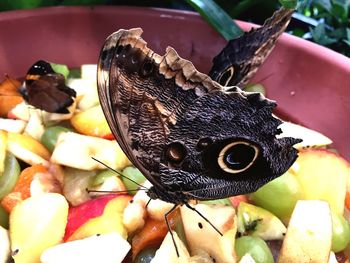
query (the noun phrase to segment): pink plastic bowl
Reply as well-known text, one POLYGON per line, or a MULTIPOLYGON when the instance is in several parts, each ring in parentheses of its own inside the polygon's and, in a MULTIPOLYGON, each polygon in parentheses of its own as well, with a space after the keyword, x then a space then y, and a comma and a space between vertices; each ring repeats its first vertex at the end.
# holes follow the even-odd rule
MULTIPOLYGON (((71 67, 77 67, 84 63, 97 63, 99 51, 106 37, 111 33, 121 28, 143 27, 144 33, 144 38, 154 50, 162 54, 168 45, 173 46, 181 56, 192 61, 200 71, 207 73, 211 65, 211 60, 225 44, 225 40, 212 29, 196 13, 159 9, 116 7, 57 7, 32 10, 0 13, 0 74, 7 73, 14 77, 22 77, 28 68, 35 60, 42 59, 67 64, 71 67)), ((279 112, 291 120, 319 131, 330 137, 334 141, 334 145, 344 157, 350 160, 350 90, 350 59, 325 48, 286 34, 280 39, 275 49, 256 75, 254 80, 266 86, 268 97, 277 101, 279 112)), ((244 29, 248 29, 251 25, 247 23, 239 23, 244 29)))

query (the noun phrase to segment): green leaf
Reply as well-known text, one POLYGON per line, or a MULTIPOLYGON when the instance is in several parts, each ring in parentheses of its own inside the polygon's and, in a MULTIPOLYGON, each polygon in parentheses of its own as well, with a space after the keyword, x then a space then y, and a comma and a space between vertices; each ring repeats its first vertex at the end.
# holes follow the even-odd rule
POLYGON ((325 28, 325 24, 321 23, 320 23, 313 29, 310 28, 310 32, 312 36, 314 41, 319 44, 324 45, 329 45, 337 42, 337 39, 335 38, 329 37, 327 33, 325 28))
POLYGON ((295 9, 298 3, 298 1, 296 0, 279 0, 279 1, 283 7, 291 9, 295 9))
POLYGON ((332 4, 330 0, 314 0, 314 4, 319 6, 325 10, 329 12, 331 12, 332 4))
POLYGON ((50 63, 50 64, 52 68, 56 73, 60 73, 60 74, 64 75, 65 78, 67 78, 69 74, 69 70, 67 65, 62 64, 50 63))
POLYGON ((239 27, 225 11, 212 0, 186 0, 186 2, 192 6, 196 11, 200 13, 203 18, 217 31, 227 40, 230 40, 238 37, 243 34, 243 30, 239 27))

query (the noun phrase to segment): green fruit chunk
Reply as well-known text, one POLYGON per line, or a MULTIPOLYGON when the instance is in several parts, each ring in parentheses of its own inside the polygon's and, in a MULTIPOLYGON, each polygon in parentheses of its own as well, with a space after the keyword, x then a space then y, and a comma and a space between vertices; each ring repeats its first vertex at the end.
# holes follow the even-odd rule
POLYGON ((274 263, 273 255, 272 254, 269 248, 264 240, 258 237, 246 236, 244 236, 237 239, 236 240, 235 245, 235 249, 238 257, 241 258, 246 254, 250 254, 255 261, 257 263, 274 263))
POLYGON ((341 251, 345 249, 350 243, 350 228, 349 224, 343 216, 341 215, 336 214, 332 212, 332 251, 336 253, 341 251))
POLYGON ((263 85, 261 84, 248 84, 244 89, 244 91, 249 92, 257 92, 262 93, 265 97, 266 95, 266 91, 263 85))
POLYGON ((156 252, 158 248, 154 247, 150 247, 143 250, 138 254, 133 262, 136 263, 147 263, 151 262, 154 257, 156 252))
POLYGON ((4 228, 8 229, 9 225, 9 215, 5 209, 0 205, 0 226, 4 227, 4 228))
POLYGON ((225 198, 221 199, 213 200, 200 201, 200 203, 211 205, 211 204, 218 205, 216 204, 223 205, 232 206, 232 204, 230 200, 228 199, 230 198, 225 198))
POLYGON ((144 183, 146 179, 145 178, 141 172, 136 168, 132 166, 131 166, 124 168, 122 172, 123 175, 122 180, 125 186, 129 192, 131 194, 135 194, 136 191, 134 190, 137 189, 138 187, 137 183, 138 184, 140 184, 144 183), (134 183, 135 181, 137 184, 134 183))
POLYGON ((41 143, 51 152, 53 152, 54 149, 59 135, 63 132, 68 132, 72 130, 62 126, 50 126, 52 127, 48 127, 44 132, 41 138, 41 143))
POLYGON ((242 201, 238 207, 237 215, 238 221, 238 232, 244 235, 248 234, 252 236, 257 236, 265 240, 282 240, 286 232, 286 228, 280 220, 274 215, 270 212, 262 208, 243 202, 242 201))
POLYGON ((107 169, 108 170, 104 170, 97 174, 93 177, 91 183, 90 181, 90 186, 92 187, 100 185, 104 183, 106 179, 114 176, 118 176, 119 175, 115 172, 111 170, 107 169))
POLYGON ((294 209, 295 205, 298 200, 303 199, 302 189, 300 184, 294 175, 287 171, 286 173, 270 182, 259 189, 255 192, 250 195, 251 199, 256 205, 261 207, 269 211, 275 215, 284 222, 288 222, 291 215, 294 209))
POLYGON ((11 192, 15 185, 18 179, 20 172, 20 167, 18 162, 16 158, 11 153, 7 152, 6 155, 4 165, 4 171, 0 176, 0 199, 1 199, 6 195, 11 192))
POLYGON ((67 79, 67 78, 69 74, 69 69, 67 65, 62 64, 50 63, 50 64, 52 68, 56 73, 60 73, 61 74, 67 79))

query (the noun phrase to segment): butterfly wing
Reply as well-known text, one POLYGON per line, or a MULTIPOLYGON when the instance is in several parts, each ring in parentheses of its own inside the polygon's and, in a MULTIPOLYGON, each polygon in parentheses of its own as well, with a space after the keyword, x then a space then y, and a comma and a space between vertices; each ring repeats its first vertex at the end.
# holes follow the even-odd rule
POLYGON ((253 29, 236 39, 230 40, 220 53, 213 59, 213 65, 209 73, 210 77, 224 86, 232 86, 236 85, 240 87, 244 87, 255 73, 259 67, 265 60, 272 50, 278 38, 286 28, 292 16, 293 10, 282 8, 275 12, 273 16, 267 20, 262 27, 253 29))
POLYGON ((146 42, 140 37, 142 30, 137 28, 130 30, 120 30, 109 37, 102 48, 98 66, 98 91, 102 107, 111 130, 128 157, 154 185, 159 185, 159 166, 161 157, 171 129, 176 123, 178 117, 197 98, 210 91, 222 88, 216 83, 212 82, 209 77, 196 71, 191 62, 179 58, 177 54, 172 48, 168 48, 165 55, 161 56, 155 53, 146 46, 146 42))
POLYGON ((172 48, 167 48, 165 56, 160 56, 148 48, 145 41, 140 37, 142 29, 121 30, 113 34, 107 39, 101 52, 98 68, 98 91, 103 110, 113 133, 129 158, 154 185, 149 194, 152 197, 175 203, 182 203, 191 198, 204 199, 221 198, 235 194, 250 192, 286 171, 296 158, 297 152, 291 146, 299 141, 291 138, 276 139, 275 135, 279 132, 278 127, 281 121, 273 117, 271 113, 276 104, 257 93, 246 93, 235 87, 224 88, 204 74, 198 72, 190 62, 179 57, 172 48))

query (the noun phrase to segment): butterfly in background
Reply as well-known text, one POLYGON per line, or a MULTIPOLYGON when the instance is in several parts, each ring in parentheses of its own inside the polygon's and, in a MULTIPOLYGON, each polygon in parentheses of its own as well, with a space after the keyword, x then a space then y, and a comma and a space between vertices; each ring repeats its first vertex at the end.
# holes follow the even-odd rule
POLYGON ((36 108, 53 113, 69 113, 68 107, 72 105, 76 96, 76 92, 65 84, 65 78, 62 74, 56 73, 48 62, 41 60, 39 60, 31 66, 26 75, 24 84, 20 87, 19 91, 26 102, 36 108))
POLYGON ((147 191, 152 200, 157 198, 176 204, 187 204, 190 199, 203 200, 217 199, 252 192, 285 172, 297 158, 297 151, 292 146, 301 140, 289 137, 277 139, 276 135, 281 132, 278 126, 283 122, 272 115, 272 111, 277 104, 258 93, 248 93, 235 86, 224 87, 214 80, 226 85, 243 85, 253 74, 272 49, 277 38, 284 30, 293 11, 281 9, 262 28, 250 31, 237 40, 230 41, 224 49, 214 60, 214 64, 209 76, 197 71, 191 62, 180 57, 173 48, 168 47, 164 56, 157 54, 147 47, 147 43, 141 38, 142 30, 139 28, 127 30, 122 29, 109 36, 102 47, 98 64, 98 91, 101 105, 111 130, 129 159, 145 176, 154 185, 147 191))

